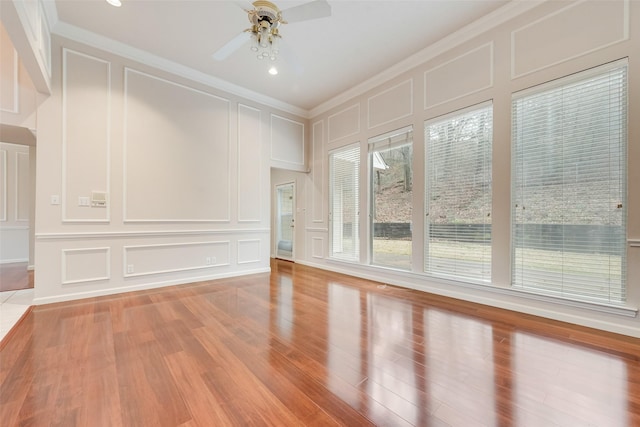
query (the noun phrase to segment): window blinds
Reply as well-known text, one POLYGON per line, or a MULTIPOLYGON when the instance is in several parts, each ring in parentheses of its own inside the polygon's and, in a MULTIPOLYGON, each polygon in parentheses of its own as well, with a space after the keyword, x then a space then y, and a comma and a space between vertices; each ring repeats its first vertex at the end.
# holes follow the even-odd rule
POLYGON ((488 105, 455 115, 443 120, 427 122, 425 126, 426 160, 425 273, 474 282, 489 282, 491 278, 491 217, 492 195, 491 179, 492 133, 492 106, 488 105))
POLYGON ((578 300, 623 303, 625 298, 626 184, 627 65, 618 63, 593 70, 515 95, 512 104, 512 176, 512 197, 513 287, 578 300))
POLYGON ((330 180, 330 245, 331 249, 330 257, 343 260, 359 262, 359 177, 360 159, 360 148, 356 144, 345 148, 334 151, 329 154, 330 180))

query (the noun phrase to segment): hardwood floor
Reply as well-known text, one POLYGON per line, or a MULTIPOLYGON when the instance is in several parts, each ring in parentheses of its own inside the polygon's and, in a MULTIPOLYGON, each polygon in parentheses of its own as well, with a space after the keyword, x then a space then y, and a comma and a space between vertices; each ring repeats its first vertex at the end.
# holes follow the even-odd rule
POLYGON ((262 425, 285 426, 369 426, 640 426, 640 340, 634 339, 358 279, 281 261, 272 261, 272 273, 235 278, 52 305, 36 306, 0 352, 0 426, 243 426, 262 425))

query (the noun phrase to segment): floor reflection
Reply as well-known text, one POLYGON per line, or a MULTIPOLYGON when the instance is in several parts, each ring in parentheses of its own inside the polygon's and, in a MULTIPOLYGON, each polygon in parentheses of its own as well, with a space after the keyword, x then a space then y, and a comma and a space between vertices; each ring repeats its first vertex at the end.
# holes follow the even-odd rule
POLYGON ((295 320, 293 310, 293 282, 291 276, 283 276, 279 277, 276 298, 276 308, 277 312, 276 321, 279 330, 279 334, 288 341, 290 341, 292 337, 292 327, 295 320))
POLYGON ((425 351, 428 366, 425 373, 429 386, 429 394, 434 402, 436 416, 452 425, 495 425, 493 340, 491 325, 486 322, 435 309, 426 309, 424 317, 425 351))
POLYGON ((637 406, 640 362, 614 354, 550 337, 520 330, 516 315, 513 323, 476 317, 462 310, 458 312, 432 303, 422 294, 395 288, 380 288, 369 282, 352 279, 344 282, 328 280, 320 274, 299 283, 295 272, 281 276, 272 295, 272 330, 281 342, 290 342, 290 347, 280 348, 300 366, 315 366, 314 378, 331 393, 378 425, 516 426, 628 426, 638 422, 637 406), (629 363, 633 363, 632 380, 628 371, 629 363), (627 390, 632 383, 635 391, 627 390))
POLYGON ((372 399, 397 414, 413 425, 417 425, 421 403, 416 386, 416 374, 413 359, 412 306, 399 300, 390 299, 381 295, 367 294, 368 340, 367 352, 368 358, 368 377, 363 384, 363 388, 372 399))
POLYGON ((627 379, 626 364, 619 357, 593 351, 528 334, 516 332, 513 336, 513 401, 515 420, 519 424, 529 424, 533 421, 550 425, 577 425, 620 426, 632 425, 627 418, 627 379))
POLYGON ((352 405, 359 406, 360 395, 355 387, 365 378, 363 371, 362 337, 361 330, 363 323, 361 317, 360 290, 334 283, 328 283, 328 349, 327 362, 328 372, 327 385, 328 389, 352 405), (345 388, 345 383, 351 386, 345 388))

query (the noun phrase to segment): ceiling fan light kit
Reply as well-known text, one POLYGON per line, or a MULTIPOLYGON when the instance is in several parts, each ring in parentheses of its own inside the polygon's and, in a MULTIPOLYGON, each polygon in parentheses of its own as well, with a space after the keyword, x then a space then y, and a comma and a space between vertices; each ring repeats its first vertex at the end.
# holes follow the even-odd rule
POLYGON ((278 29, 281 23, 285 23, 282 19, 282 15, 279 9, 273 3, 266 1, 257 1, 253 2, 254 10, 247 11, 249 20, 252 24, 252 28, 246 30, 251 32, 251 50, 257 53, 258 60, 267 59, 275 61, 279 52, 278 41, 280 37, 278 29))
MULTIPOLYGON (((279 45, 281 37, 279 30, 280 25, 289 23, 326 17, 331 15, 331 8, 326 0, 317 0, 284 10, 284 14, 287 20, 283 19, 283 13, 274 3, 263 0, 257 0, 250 4, 254 9, 246 10, 251 26, 224 45, 213 54, 213 58, 220 61, 225 59, 234 52, 249 39, 251 40, 251 49, 256 55, 259 60, 268 59, 275 62, 280 52, 279 45)), ((249 3, 244 1, 239 3, 249 3)))

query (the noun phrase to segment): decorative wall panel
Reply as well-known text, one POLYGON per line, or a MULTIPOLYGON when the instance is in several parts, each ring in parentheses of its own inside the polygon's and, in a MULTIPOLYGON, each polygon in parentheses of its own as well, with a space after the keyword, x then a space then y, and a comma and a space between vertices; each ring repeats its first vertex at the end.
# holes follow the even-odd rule
POLYGON ((124 219, 130 222, 226 222, 230 220, 229 101, 205 92, 127 68, 125 72, 124 177, 124 219))
POLYGON ((512 32, 511 36, 512 46, 512 78, 516 78, 569 60, 577 57, 628 39, 629 35, 629 0, 624 1, 584 1, 573 3, 557 12, 530 23, 512 32))
POLYGON ((205 269, 229 265, 230 241, 208 241, 206 242, 195 242, 128 246, 124 246, 124 260, 123 265, 125 277, 130 277, 205 269))
POLYGON ((449 61, 428 70, 424 74, 424 108, 426 109, 467 96, 493 86, 493 43, 488 43, 463 54, 449 61))
POLYGON ((99 247, 95 248, 67 249, 62 251, 62 284, 65 285, 101 281, 105 281, 110 279, 110 248, 106 247, 99 247))
POLYGON ((237 197, 238 203, 238 222, 259 222, 261 218, 262 195, 261 186, 262 168, 261 153, 261 110, 239 104, 238 109, 238 160, 237 167, 238 193, 237 197))
POLYGON ((311 192, 312 218, 312 223, 320 223, 324 222, 324 212, 325 180, 324 169, 325 159, 323 147, 324 135, 324 120, 313 124, 312 131, 312 158, 311 162, 312 182, 313 187, 311 192))
POLYGON ((305 167, 305 152, 304 148, 305 142, 304 134, 305 132, 303 123, 288 119, 277 115, 271 114, 271 160, 294 166, 296 170, 305 167))
POLYGON ((328 142, 331 143, 346 137, 358 134, 360 131, 360 104, 355 104, 328 117, 328 142))
POLYGON ((392 87, 368 99, 368 127, 371 128, 391 122, 409 116, 413 114, 413 80, 410 79, 392 87))
POLYGON ((324 258, 324 239, 319 237, 312 237, 311 242, 312 240, 312 257, 317 258, 324 258))
POLYGON ((16 221, 29 221, 30 189, 30 177, 29 156, 29 152, 16 152, 15 183, 16 183, 15 202, 15 215, 16 221))
POLYGON ((238 240, 238 264, 243 264, 259 262, 261 261, 261 247, 262 241, 259 239, 248 239, 246 240, 238 240))
POLYGON ((63 124, 62 138, 63 162, 63 220, 78 222, 105 222, 109 220, 109 208, 92 208, 87 204, 81 203, 81 197, 85 200, 91 196, 92 191, 109 192, 111 102, 110 63, 101 59, 70 50, 64 48, 63 55, 62 118, 63 124))

